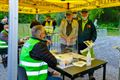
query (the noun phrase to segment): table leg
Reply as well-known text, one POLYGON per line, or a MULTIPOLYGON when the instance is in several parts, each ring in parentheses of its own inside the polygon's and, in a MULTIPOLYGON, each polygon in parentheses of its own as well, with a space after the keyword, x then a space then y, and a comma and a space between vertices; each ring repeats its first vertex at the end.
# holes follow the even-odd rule
POLYGON ((120 80, 120 68, 119 66, 119 71, 118 80, 120 80))
POLYGON ((103 80, 106 80, 106 65, 107 64, 103 65, 103 80))
POLYGON ((63 74, 62 77, 63 75, 63 80, 65 80, 65 76, 63 74))
POLYGON ((71 78, 71 80, 74 80, 74 78, 71 78))

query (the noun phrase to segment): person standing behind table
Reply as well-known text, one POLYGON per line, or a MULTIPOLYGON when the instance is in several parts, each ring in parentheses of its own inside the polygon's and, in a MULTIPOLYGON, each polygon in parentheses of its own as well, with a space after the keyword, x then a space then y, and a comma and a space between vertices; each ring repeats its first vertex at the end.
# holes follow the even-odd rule
POLYGON ((8 21, 7 17, 6 17, 2 19, 0 23, 0 33, 4 28, 4 24, 8 23, 8 21))
MULTIPOLYGON (((94 42, 96 40, 97 34, 96 29, 94 25, 91 20, 88 19, 89 14, 87 10, 85 9, 84 8, 81 12, 82 19, 78 21, 79 23, 78 36, 78 53, 81 54, 80 51, 81 50, 86 49, 84 48, 88 48, 87 47, 84 42, 85 41, 90 41, 94 42)), ((95 80, 94 76, 93 78, 94 70, 91 70, 89 73, 89 79, 91 80, 95 80)), ((91 57, 95 57, 95 54, 93 53, 93 49, 94 48, 90 49, 91 57)))
POLYGON ((28 78, 28 80, 61 80, 60 78, 56 77, 54 77, 48 76, 48 66, 52 67, 56 67, 57 63, 57 61, 55 57, 51 54, 47 47, 47 41, 44 40, 45 36, 45 30, 43 26, 41 25, 35 25, 37 26, 33 26, 32 31, 32 37, 30 38, 26 42, 22 48, 20 55, 20 66, 24 67, 26 71, 28 78))
MULTIPOLYGON (((47 14, 46 19, 43 23, 42 25, 45 27, 46 35, 46 39, 48 39, 48 40, 52 41, 52 36, 54 32, 56 24, 56 21, 51 19, 51 17, 52 16, 48 15, 47 14)), ((50 46, 49 44, 48 48, 50 49, 51 44, 50 46)))
POLYGON ((45 27, 46 33, 48 35, 46 35, 49 40, 51 40, 51 37, 55 29, 56 23, 56 21, 51 19, 51 17, 52 16, 48 15, 47 14, 46 19, 43 23, 42 25, 45 27))
MULTIPOLYGON (((78 53, 81 54, 80 51, 81 50, 85 49, 87 47, 84 43, 84 41, 90 41, 94 42, 96 40, 97 34, 96 29, 94 25, 91 20, 88 19, 89 14, 87 10, 85 9, 84 8, 81 12, 82 19, 78 21, 79 23, 78 36, 78 53)), ((91 56, 94 57, 95 57, 93 50, 93 47, 91 50, 91 56)))
POLYGON ((67 11, 69 12, 66 12, 66 19, 64 19, 61 21, 60 28, 60 34, 61 46, 61 50, 64 50, 66 47, 73 48, 74 50, 76 42, 77 38, 77 33, 78 35, 77 31, 78 33, 78 21, 73 19, 73 15, 71 11, 67 11))

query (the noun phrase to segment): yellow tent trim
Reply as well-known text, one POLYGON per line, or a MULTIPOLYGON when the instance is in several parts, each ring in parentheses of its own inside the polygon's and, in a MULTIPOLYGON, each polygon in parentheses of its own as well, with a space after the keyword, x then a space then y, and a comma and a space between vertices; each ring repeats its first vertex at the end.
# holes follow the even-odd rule
MULTIPOLYGON (((34 14, 38 14, 51 13, 60 12, 64 12, 68 10, 75 11, 80 11, 82 9, 91 9, 100 8, 111 7, 120 6, 120 0, 64 0, 66 1, 58 0, 19 0, 19 13, 34 14)), ((6 13, 9 9, 8 8, 8 0, 1 0, 0 3, 0 11, 5 11, 6 13)))

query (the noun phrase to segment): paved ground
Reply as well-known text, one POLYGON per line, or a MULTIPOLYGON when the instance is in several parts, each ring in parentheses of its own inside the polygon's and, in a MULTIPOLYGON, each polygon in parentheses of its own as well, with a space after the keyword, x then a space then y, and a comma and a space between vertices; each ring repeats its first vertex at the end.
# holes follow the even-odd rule
MULTIPOLYGON (((120 52, 112 47, 116 46, 120 46, 120 37, 114 37, 108 36, 104 37, 100 36, 99 39, 98 37, 95 43, 96 43, 95 49, 94 47, 96 55, 97 58, 102 59, 108 62, 107 67, 107 71, 106 80, 118 80, 118 61, 120 54, 119 56, 120 52)), ((6 74, 7 69, 4 69, 1 63, 0 65, 0 80, 6 80, 6 75, 7 73, 6 74)), ((95 74, 96 80, 102 80, 102 69, 100 69, 96 71, 95 74)), ((79 78, 76 80, 88 80, 88 78, 86 74, 84 78, 79 78)), ((67 77, 66 80, 69 80, 67 77)))

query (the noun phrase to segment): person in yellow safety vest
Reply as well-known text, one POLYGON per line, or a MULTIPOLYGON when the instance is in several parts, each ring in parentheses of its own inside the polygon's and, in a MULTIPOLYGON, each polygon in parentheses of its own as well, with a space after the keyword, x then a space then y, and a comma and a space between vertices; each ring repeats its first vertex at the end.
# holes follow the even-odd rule
MULTIPOLYGON (((52 40, 52 36, 54 32, 56 24, 56 21, 51 19, 51 17, 52 16, 48 15, 47 14, 46 19, 43 23, 42 25, 45 27, 46 34, 46 38, 49 40, 52 40)), ((50 45, 48 47, 50 50, 50 45)))
POLYGON ((45 27, 46 33, 47 35, 45 36, 51 36, 52 35, 54 30, 55 30, 56 22, 55 20, 52 20, 50 15, 48 15, 47 14, 46 19, 43 23, 42 25, 45 27))
POLYGON ((43 26, 41 25, 37 25, 33 27, 32 30, 32 37, 28 39, 22 48, 20 55, 20 66, 24 67, 26 71, 28 78, 28 80, 61 80, 61 78, 57 77, 53 77, 49 75, 48 74, 48 66, 52 67, 52 68, 56 67, 57 63, 57 61, 55 57, 51 54, 47 47, 47 43, 49 43, 45 40, 44 39, 46 35, 45 34, 45 30, 43 26))

